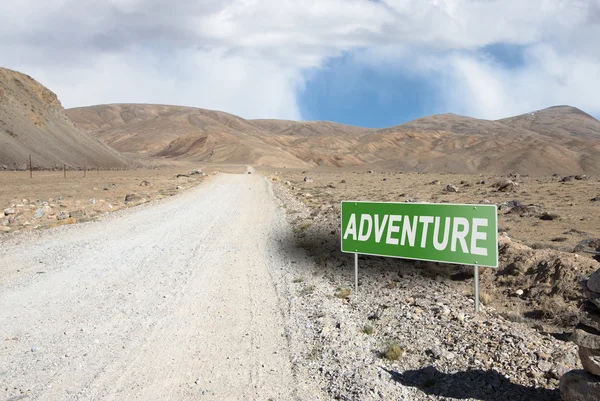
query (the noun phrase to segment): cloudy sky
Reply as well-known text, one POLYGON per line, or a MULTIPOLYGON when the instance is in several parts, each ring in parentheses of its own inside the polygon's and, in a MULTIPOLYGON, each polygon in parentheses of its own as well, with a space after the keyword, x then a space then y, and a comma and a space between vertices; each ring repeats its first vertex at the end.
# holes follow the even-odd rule
POLYGON ((389 126, 429 114, 450 112, 481 118, 500 118, 560 104, 569 104, 600 117, 600 0, 171 0, 0 0, 0 65, 29 74, 58 94, 65 107, 122 102, 178 104, 226 111, 247 118, 278 118, 334 121, 370 127, 389 126))

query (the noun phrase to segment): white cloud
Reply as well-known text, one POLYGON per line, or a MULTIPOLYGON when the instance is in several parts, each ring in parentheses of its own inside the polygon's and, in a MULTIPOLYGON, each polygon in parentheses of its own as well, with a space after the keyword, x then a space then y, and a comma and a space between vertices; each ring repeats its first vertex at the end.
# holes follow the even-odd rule
POLYGON ((300 118, 297 97, 308 71, 317 69, 329 58, 349 51, 362 55, 356 58, 377 68, 392 68, 400 61, 404 70, 412 74, 438 74, 445 77, 441 95, 453 109, 479 117, 500 117, 558 103, 570 103, 600 114, 600 106, 591 95, 600 89, 597 73, 600 62, 600 51, 596 38, 600 37, 600 0, 531 0, 395 0, 379 1, 357 0, 185 0, 174 2, 159 0, 60 0, 41 2, 34 0, 0 0, 3 11, 0 15, 0 64, 28 73, 55 91, 66 107, 113 102, 144 102, 182 104, 223 110, 246 117, 300 118), (512 70, 476 53, 480 47, 498 42, 520 44, 526 48, 526 65, 512 70))

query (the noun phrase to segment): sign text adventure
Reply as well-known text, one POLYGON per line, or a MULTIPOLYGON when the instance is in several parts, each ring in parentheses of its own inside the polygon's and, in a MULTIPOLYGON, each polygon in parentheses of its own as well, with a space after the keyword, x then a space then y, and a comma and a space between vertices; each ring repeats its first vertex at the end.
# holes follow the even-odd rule
POLYGON ((463 205, 441 204, 358 202, 346 201, 342 203, 342 251, 346 252, 452 263, 497 267, 497 210, 495 205, 463 205))

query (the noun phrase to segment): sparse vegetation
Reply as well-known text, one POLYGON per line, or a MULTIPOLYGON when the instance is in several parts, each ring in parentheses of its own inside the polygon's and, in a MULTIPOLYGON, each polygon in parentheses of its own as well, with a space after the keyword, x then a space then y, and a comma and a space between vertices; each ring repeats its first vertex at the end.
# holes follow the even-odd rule
POLYGON ((492 301, 492 297, 488 292, 484 291, 480 291, 479 295, 479 299, 481 303, 481 304, 486 305, 486 306, 491 304, 492 301))
POLYGON ((293 283, 300 283, 304 282, 304 278, 302 277, 297 277, 293 279, 293 283))
POLYGON ((373 334, 374 330, 372 326, 368 325, 365 325, 362 330, 363 333, 369 335, 373 334))
POLYGON ((340 298, 347 298, 350 296, 351 292, 351 290, 346 288, 337 288, 335 293, 335 297, 340 298))
POLYGON ((313 285, 307 285, 300 291, 301 295, 308 295, 313 293, 315 289, 315 286, 313 285))
POLYGON ((303 222, 296 227, 295 231, 298 232, 302 232, 306 230, 312 226, 312 223, 310 222, 303 222))
POLYGON ((400 345, 396 342, 390 342, 385 348, 381 355, 384 358, 391 361, 396 361, 400 359, 404 354, 404 351, 400 345))

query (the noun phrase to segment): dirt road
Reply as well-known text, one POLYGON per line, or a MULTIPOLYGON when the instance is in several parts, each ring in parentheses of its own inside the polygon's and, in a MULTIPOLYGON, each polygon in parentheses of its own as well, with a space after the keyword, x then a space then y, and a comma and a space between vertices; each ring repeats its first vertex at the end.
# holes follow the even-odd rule
POLYGON ((24 394, 27 400, 134 400, 237 399, 284 400, 300 398, 292 372, 284 323, 285 307, 278 295, 273 271, 290 262, 280 247, 274 246, 284 222, 272 196, 268 181, 257 175, 222 175, 213 177, 197 189, 154 206, 148 206, 97 222, 47 231, 32 239, 14 238, 0 244, 0 399, 17 399, 24 394))

